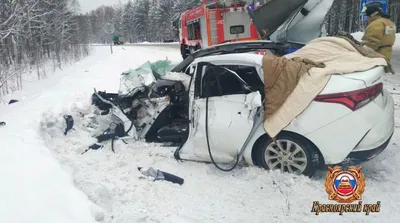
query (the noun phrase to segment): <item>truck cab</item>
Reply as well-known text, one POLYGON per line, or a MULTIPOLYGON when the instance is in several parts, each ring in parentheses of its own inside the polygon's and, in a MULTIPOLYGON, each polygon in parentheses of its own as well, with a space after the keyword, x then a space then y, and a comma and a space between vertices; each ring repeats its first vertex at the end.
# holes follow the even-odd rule
POLYGON ((258 7, 256 4, 247 5, 247 1, 241 0, 237 1, 229 0, 222 1, 214 0, 203 0, 201 4, 191 9, 185 11, 175 18, 174 25, 178 32, 181 48, 181 53, 184 60, 189 55, 200 49, 223 43, 230 42, 253 40, 258 40, 259 38, 256 27, 254 25, 251 18, 248 14, 248 10, 258 7))

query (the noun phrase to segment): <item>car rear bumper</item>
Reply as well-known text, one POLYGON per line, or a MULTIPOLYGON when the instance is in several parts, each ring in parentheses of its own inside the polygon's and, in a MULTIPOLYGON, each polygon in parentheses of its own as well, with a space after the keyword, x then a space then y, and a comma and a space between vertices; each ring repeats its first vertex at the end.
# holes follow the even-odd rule
POLYGON ((343 162, 346 163, 350 155, 358 154, 358 159, 363 160, 369 160, 365 154, 374 153, 373 151, 385 144, 385 142, 389 140, 394 131, 394 103, 390 93, 384 90, 382 97, 379 98, 360 109, 312 133, 308 137, 320 150, 326 165, 332 165, 339 164, 343 162), (336 136, 334 137, 324 137, 325 136, 336 136), (365 152, 366 153, 359 153, 357 152, 365 152))
POLYGON ((379 114, 381 118, 374 127, 369 130, 357 146, 348 155, 340 164, 345 165, 359 164, 367 161, 372 159, 381 153, 388 145, 394 133, 394 127, 395 123, 394 118, 394 103, 393 99, 388 91, 384 90, 384 94, 385 106, 379 114))
POLYGON ((393 134, 395 126, 394 109, 394 102, 392 97, 388 91, 384 89, 384 97, 382 97, 384 107, 376 110, 373 114, 380 119, 376 119, 376 123, 366 134, 363 138, 353 150, 352 152, 357 152, 373 150, 381 145, 383 145, 388 138, 393 134))
POLYGON ((337 165, 357 165, 363 163, 372 159, 379 155, 380 153, 386 149, 392 137, 394 132, 392 132, 392 133, 388 139, 381 145, 375 148, 370 150, 360 151, 356 151, 352 152, 339 164, 337 165))

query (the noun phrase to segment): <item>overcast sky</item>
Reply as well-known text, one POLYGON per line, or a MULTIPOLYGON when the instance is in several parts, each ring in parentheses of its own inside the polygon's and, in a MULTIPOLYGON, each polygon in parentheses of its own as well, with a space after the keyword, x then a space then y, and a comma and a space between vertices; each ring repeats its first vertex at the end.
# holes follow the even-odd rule
POLYGON ((80 5, 81 11, 83 13, 88 12, 95 9, 100 6, 105 5, 113 5, 121 3, 125 3, 129 1, 127 0, 78 0, 80 5))

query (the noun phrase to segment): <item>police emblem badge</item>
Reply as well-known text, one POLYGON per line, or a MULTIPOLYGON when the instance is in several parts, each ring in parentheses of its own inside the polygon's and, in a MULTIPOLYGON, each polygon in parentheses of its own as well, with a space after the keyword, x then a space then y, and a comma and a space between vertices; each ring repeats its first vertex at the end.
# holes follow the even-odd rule
POLYGON ((358 168, 354 166, 348 167, 348 170, 342 170, 342 167, 336 166, 332 168, 328 167, 329 170, 326 176, 325 183, 325 189, 328 194, 329 200, 334 200, 340 203, 351 203, 354 201, 362 199, 362 195, 364 192, 366 184, 364 175, 361 171, 362 167, 358 168))

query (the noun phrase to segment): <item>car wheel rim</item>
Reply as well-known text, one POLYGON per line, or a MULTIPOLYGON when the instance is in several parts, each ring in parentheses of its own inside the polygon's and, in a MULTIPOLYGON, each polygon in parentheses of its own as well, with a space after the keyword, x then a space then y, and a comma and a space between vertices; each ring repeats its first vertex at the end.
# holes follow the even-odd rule
POLYGON ((306 154, 304 150, 301 146, 294 142, 289 140, 277 140, 276 143, 272 142, 268 145, 265 151, 264 157, 267 165, 270 170, 279 169, 283 172, 287 172, 297 174, 299 175, 303 173, 307 166, 307 158, 306 154))

